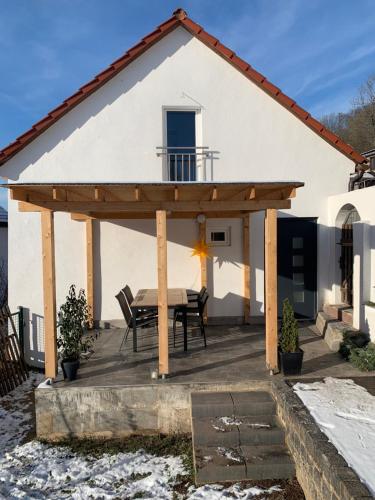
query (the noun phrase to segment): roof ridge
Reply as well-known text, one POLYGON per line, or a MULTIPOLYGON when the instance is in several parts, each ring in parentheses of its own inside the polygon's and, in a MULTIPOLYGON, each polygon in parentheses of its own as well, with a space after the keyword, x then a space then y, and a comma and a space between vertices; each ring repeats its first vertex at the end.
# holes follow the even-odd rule
POLYGON ((199 25, 189 18, 185 10, 181 8, 177 8, 171 17, 161 24, 152 32, 144 37, 135 45, 114 61, 106 68, 50 112, 29 129, 0 151, 0 166, 6 162, 46 130, 69 111, 102 86, 152 46, 177 27, 182 26, 194 36, 222 57, 254 83, 272 97, 320 136, 338 150, 356 163, 365 163, 367 159, 339 137, 332 132, 273 84, 262 74, 255 70, 250 64, 243 60, 233 51, 224 45, 216 38, 207 32, 199 25))

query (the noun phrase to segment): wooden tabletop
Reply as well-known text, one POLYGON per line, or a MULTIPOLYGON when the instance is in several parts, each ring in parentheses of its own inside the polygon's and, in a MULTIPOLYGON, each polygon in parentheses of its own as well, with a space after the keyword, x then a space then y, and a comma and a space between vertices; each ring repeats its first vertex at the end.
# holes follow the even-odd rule
MULTIPOLYGON (((158 289, 140 289, 136 296, 131 304, 131 308, 149 308, 158 306, 158 289)), ((182 288, 168 288, 168 307, 186 306, 188 303, 187 293, 186 289, 182 288)))

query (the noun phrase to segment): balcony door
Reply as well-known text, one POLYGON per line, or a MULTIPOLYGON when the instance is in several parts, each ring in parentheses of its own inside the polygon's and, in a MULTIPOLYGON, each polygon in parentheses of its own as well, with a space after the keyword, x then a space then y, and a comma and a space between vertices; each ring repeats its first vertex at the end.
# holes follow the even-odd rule
POLYGON ((167 127, 167 164, 169 179, 171 181, 196 181, 196 115, 195 111, 180 111, 167 111, 166 115, 167 127))

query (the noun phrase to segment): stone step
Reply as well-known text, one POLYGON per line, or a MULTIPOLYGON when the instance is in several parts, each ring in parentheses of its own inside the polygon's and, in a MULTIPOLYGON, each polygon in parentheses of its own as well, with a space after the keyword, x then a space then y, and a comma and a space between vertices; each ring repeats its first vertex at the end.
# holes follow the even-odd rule
POLYGON ((224 446, 235 447, 243 445, 264 445, 268 444, 281 445, 285 443, 285 437, 283 429, 280 428, 276 417, 272 415, 260 415, 258 416, 248 416, 234 417, 230 416, 214 417, 203 417, 193 418, 193 422, 194 442, 197 447, 210 446, 224 446))
POLYGON ((348 332, 352 335, 356 335, 360 333, 358 330, 354 329, 351 325, 344 322, 340 321, 324 312, 320 311, 317 316, 316 322, 316 326, 327 344, 331 351, 338 352, 340 345, 343 340, 343 336, 344 332, 348 332))
POLYGON ((191 397, 192 405, 192 417, 207 417, 236 416, 244 415, 249 416, 271 414, 275 414, 276 408, 275 402, 269 393, 262 391, 253 391, 251 392, 238 393, 220 392, 212 393, 206 392, 192 393, 191 397))
POLYGON ((351 308, 349 309, 342 310, 341 314, 341 318, 343 322, 350 325, 351 327, 353 324, 353 309, 351 308))
POLYGON ((353 311, 352 307, 346 304, 324 304, 323 308, 323 312, 329 316, 333 319, 347 323, 348 325, 352 325, 353 319, 353 311))
POLYGON ((196 483, 199 484, 218 482, 275 479, 287 479, 295 476, 295 468, 292 460, 285 446, 267 445, 269 446, 213 447, 203 447, 195 450, 196 476, 196 483))
POLYGON ((256 480, 290 478, 295 476, 295 468, 285 444, 285 436, 276 415, 276 403, 268 392, 260 391, 251 392, 192 393, 192 428, 193 448, 196 483, 256 480))

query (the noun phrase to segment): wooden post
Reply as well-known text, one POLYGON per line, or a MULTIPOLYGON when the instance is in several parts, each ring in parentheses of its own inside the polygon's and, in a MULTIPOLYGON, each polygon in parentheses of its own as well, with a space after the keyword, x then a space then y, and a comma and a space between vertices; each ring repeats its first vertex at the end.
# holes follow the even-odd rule
MULTIPOLYGON (((202 256, 201 254, 200 258, 201 278, 201 287, 206 287, 207 289, 207 256, 202 256)), ((199 238, 200 242, 202 242, 206 243, 206 221, 199 223, 199 238)), ((204 322, 207 323, 207 307, 206 305, 204 312, 204 322)))
POLYGON ((244 289, 243 294, 244 316, 244 323, 247 324, 249 323, 250 311, 250 251, 249 245, 250 229, 250 214, 248 214, 243 217, 243 267, 244 289))
POLYGON ((266 365, 272 374, 278 371, 278 366, 277 352, 278 334, 277 309, 277 209, 267 209, 265 212, 265 230, 264 234, 265 256, 265 319, 266 341, 266 365))
POLYGON ((91 321, 89 326, 92 328, 94 323, 95 316, 94 307, 94 267, 93 244, 93 220, 90 218, 85 221, 86 233, 86 276, 87 298, 87 302, 90 309, 91 321))
POLYGON ((50 211, 42 211, 41 216, 42 244, 43 287, 44 309, 44 324, 45 346, 45 373, 46 377, 55 378, 57 374, 57 350, 56 327, 56 294, 55 271, 55 256, 54 233, 54 214, 50 211))
POLYGON ((156 210, 157 245, 158 284, 158 322, 159 344, 159 375, 166 375, 169 373, 168 332, 168 318, 167 265, 167 245, 166 222, 166 210, 156 210))

